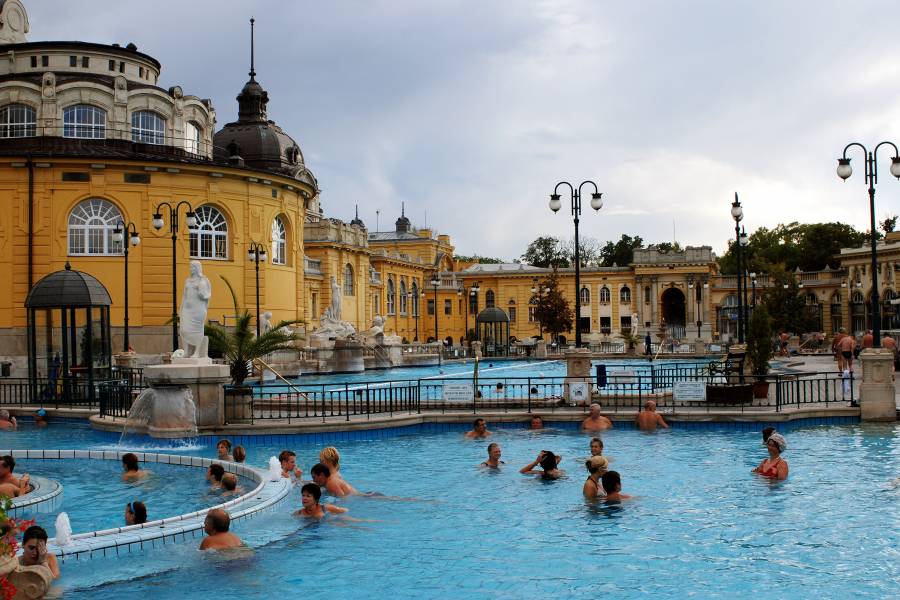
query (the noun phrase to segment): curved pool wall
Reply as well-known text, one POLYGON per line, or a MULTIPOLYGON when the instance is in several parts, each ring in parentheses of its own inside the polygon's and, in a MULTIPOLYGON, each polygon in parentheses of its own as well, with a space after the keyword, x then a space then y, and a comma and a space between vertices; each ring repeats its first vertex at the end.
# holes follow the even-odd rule
MULTIPOLYGON (((267 473, 244 464, 216 460, 199 457, 150 452, 134 452, 140 462, 169 464, 206 470, 213 463, 222 464, 227 471, 249 479, 257 484, 253 490, 223 503, 216 504, 200 510, 147 522, 143 524, 74 534, 69 544, 58 546, 54 537, 48 544, 48 551, 56 555, 62 560, 72 559, 79 560, 117 555, 173 543, 180 543, 204 536, 203 526, 206 514, 210 509, 219 508, 227 510, 233 523, 238 523, 255 517, 274 509, 287 499, 293 484, 289 479, 268 480, 267 473)), ((17 459, 42 460, 65 460, 70 459, 119 461, 127 451, 85 450, 46 450, 0 449, 0 455, 11 455, 17 459)), ((58 484, 57 499, 62 491, 62 486, 58 484)))
MULTIPOLYGON (((53 512, 60 506, 62 499, 63 487, 58 481, 39 476, 30 476, 29 481, 32 488, 31 492, 11 500, 11 507, 8 513, 11 517, 19 517, 26 513, 38 513, 53 512)), ((13 451, 6 450, 2 455, 9 454, 13 451)))

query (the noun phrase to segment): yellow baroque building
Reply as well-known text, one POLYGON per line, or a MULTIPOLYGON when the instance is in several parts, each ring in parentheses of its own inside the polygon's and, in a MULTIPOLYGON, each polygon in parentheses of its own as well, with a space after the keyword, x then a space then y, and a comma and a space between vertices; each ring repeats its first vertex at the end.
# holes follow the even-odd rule
MULTIPOLYGON (((377 315, 384 319, 384 332, 412 343, 440 339, 458 344, 475 325, 476 316, 488 307, 502 310, 513 338, 522 339, 546 333, 533 316, 533 300, 549 270, 522 264, 457 264, 450 236, 414 227, 403 210, 390 231, 369 231, 357 215, 349 223, 324 215, 317 180, 306 166, 300 146, 267 115, 268 94, 257 81, 254 65, 237 99, 237 119, 216 130, 216 112, 209 100, 185 93, 180 86, 159 87, 161 64, 135 47, 75 42, 27 42, 28 21, 20 0, 7 0, 1 10, 21 10, 24 29, 12 31, 0 21, 0 337, 0 360, 14 363, 14 376, 23 376, 27 351, 25 299, 32 284, 67 265, 95 276, 111 294, 112 349, 124 350, 126 243, 127 247, 129 345, 144 356, 172 350, 173 272, 177 304, 190 260, 199 260, 214 289, 208 319, 228 326, 235 317, 227 280, 243 309, 273 312, 273 320, 301 320, 307 333, 315 330, 326 307, 332 303, 332 278, 342 293, 342 318, 359 330, 368 329, 377 315), (132 228, 140 242, 132 246, 128 233, 118 242, 117 227, 132 228), (266 261, 257 262, 251 248, 266 250, 266 261), (173 249, 172 214, 177 222, 173 249)), ((632 265, 581 269, 577 321, 586 342, 596 344, 657 328, 664 319, 675 338, 708 341, 735 337, 736 277, 720 275, 710 246, 665 255, 653 247, 636 250, 632 265)), ((843 251, 839 270, 796 274, 826 334, 845 326, 856 334, 871 325, 867 252, 865 248, 843 251)), ((900 262, 900 241, 891 235, 879 248, 884 329, 898 327, 895 274, 900 262)), ((576 294, 573 269, 559 270, 561 292, 574 304, 576 294)), ((770 283, 762 274, 758 281, 760 295, 770 283)))

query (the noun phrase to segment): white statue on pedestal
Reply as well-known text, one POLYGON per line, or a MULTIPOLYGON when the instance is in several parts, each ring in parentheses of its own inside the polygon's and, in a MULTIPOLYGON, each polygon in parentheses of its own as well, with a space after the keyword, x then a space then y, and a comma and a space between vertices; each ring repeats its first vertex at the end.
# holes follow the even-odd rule
POLYGON ((260 330, 262 335, 268 332, 272 329, 272 324, 271 320, 273 315, 271 311, 266 311, 261 314, 260 321, 260 330))
POLYGON ((206 358, 208 354, 208 339, 204 334, 204 328, 206 321, 208 306, 211 295, 211 286, 209 280, 203 275, 201 263, 195 260, 190 262, 191 276, 186 280, 183 291, 181 309, 179 316, 179 333, 186 356, 192 358, 206 358))
POLYGON ((333 275, 330 282, 331 290, 331 303, 324 313, 320 320, 320 327, 311 335, 312 339, 320 344, 327 340, 348 339, 355 336, 356 331, 352 324, 341 319, 342 307, 342 296, 341 289, 333 275))

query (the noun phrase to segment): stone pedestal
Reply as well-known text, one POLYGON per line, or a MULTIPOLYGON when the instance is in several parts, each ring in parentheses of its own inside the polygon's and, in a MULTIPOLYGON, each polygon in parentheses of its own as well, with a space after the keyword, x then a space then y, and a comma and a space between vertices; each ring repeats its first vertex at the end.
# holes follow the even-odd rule
POLYGON ((859 356, 862 368, 862 381, 860 389, 861 420, 866 421, 896 421, 896 410, 895 388, 892 379, 893 352, 883 348, 870 348, 863 351, 859 356))
POLYGON ((567 371, 564 389, 564 396, 569 404, 589 404, 593 395, 591 391, 592 386, 591 369, 591 353, 589 349, 585 348, 578 348, 566 351, 564 355, 566 362, 567 371), (577 385, 576 390, 584 389, 582 383, 587 385, 587 393, 582 395, 581 399, 573 400, 572 385, 577 385))
POLYGON ((534 352, 534 357, 543 359, 547 357, 547 346, 545 340, 538 340, 535 345, 534 352))
POLYGON ((363 349, 361 343, 354 340, 336 339, 332 351, 332 372, 349 373, 361 372, 365 370, 363 355, 363 349))
POLYGON ((696 339, 694 342, 694 350, 695 354, 706 354, 706 346, 705 342, 701 339, 696 339))
POLYGON ((134 352, 124 352, 122 353, 118 353, 114 355, 114 364, 116 367, 127 368, 137 368, 137 354, 134 352))
MULTIPOLYGON (((190 389, 196 411, 196 427, 220 426, 224 424, 224 385, 231 381, 229 367, 225 365, 211 364, 210 359, 201 359, 181 358, 173 360, 173 365, 156 365, 145 367, 143 374, 145 382, 152 387, 174 387, 183 386, 190 389)), ((153 427, 152 421, 148 426, 153 427)))

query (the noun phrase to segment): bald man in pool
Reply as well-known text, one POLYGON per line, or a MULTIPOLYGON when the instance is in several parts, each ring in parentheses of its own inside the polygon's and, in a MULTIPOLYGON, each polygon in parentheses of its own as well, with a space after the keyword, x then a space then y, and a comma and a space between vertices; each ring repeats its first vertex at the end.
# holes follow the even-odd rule
POLYGON ((243 543, 239 537, 229 531, 230 525, 230 516, 224 509, 212 509, 207 514, 204 524, 204 529, 207 535, 201 543, 200 550, 205 550, 210 549, 217 550, 242 547, 243 543))
POLYGON ((646 431, 656 431, 657 427, 667 429, 669 428, 662 416, 656 412, 656 402, 649 400, 644 403, 644 409, 636 416, 635 423, 639 430, 646 431))
POLYGON ((583 431, 599 431, 609 429, 613 427, 613 424, 609 418, 601 415, 601 406, 597 403, 592 403, 590 406, 590 413, 588 417, 583 420, 581 427, 583 431))

